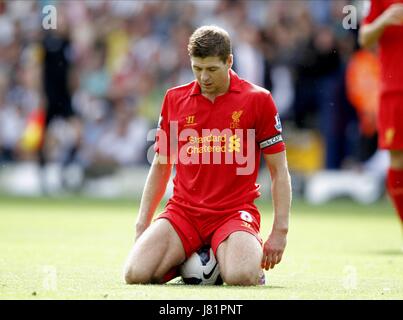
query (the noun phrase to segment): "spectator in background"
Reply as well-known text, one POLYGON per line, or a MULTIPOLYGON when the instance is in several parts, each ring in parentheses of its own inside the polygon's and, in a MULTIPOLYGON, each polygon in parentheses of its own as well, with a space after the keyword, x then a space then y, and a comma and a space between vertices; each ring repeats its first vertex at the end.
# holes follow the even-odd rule
MULTIPOLYGON (((145 164, 147 160, 145 156, 147 144, 147 133, 149 129, 147 121, 140 117, 137 117, 135 101, 131 97, 127 97, 118 101, 114 105, 114 110, 111 121, 106 125, 105 130, 96 132, 87 132, 89 140, 95 134, 96 138, 88 141, 92 151, 87 153, 85 171, 87 176, 97 176, 112 173, 121 167, 125 167, 136 164, 145 164)), ((102 121, 106 114, 100 114, 97 121, 102 121)))
POLYGON ((310 128, 314 127, 319 128, 322 134, 325 144, 326 151, 325 156, 325 167, 328 169, 337 169, 341 168, 344 158, 348 152, 347 148, 351 136, 347 132, 347 127, 350 121, 356 121, 354 115, 354 111, 345 99, 340 97, 345 97, 344 79, 345 71, 345 66, 340 53, 336 36, 334 29, 325 25, 320 27, 320 32, 312 33, 307 41, 300 47, 294 58, 296 71, 295 103, 294 107, 295 113, 295 121, 298 128, 310 128), (317 114, 317 118, 311 116, 317 114))
POLYGON ((20 107, 12 105, 7 99, 8 80, 9 76, 4 71, 0 73, 0 162, 8 162, 17 160, 18 154, 18 143, 21 137, 24 127, 24 120, 23 113, 20 107))
POLYGON ((254 25, 245 23, 243 27, 241 27, 240 36, 236 47, 234 50, 234 55, 241 58, 234 61, 234 68, 242 78, 245 78, 261 87, 264 83, 264 57, 262 51, 262 46, 261 35, 258 28, 254 25))
POLYGON ((61 14, 58 15, 58 26, 56 30, 51 29, 44 32, 43 43, 43 87, 45 99, 46 110, 44 142, 39 152, 39 162, 41 169, 42 192, 48 192, 45 177, 42 171, 46 165, 48 156, 46 152, 48 134, 47 130, 54 119, 60 118, 68 120, 75 133, 73 140, 67 148, 68 149, 62 162, 63 168, 74 161, 79 145, 81 124, 72 106, 71 97, 71 78, 73 53, 70 39, 69 28, 65 17, 61 14))
MULTIPOLYGON (((145 119, 153 125, 166 88, 192 81, 185 44, 194 28, 203 24, 216 24, 228 30, 234 41, 234 50, 237 54, 234 68, 248 80, 259 83, 271 90, 278 104, 279 112, 286 125, 296 122, 299 128, 321 129, 327 145, 327 168, 340 168, 349 152, 339 143, 354 136, 344 122, 355 122, 344 99, 343 87, 344 65, 349 58, 351 50, 351 33, 340 33, 341 6, 349 1, 337 1, 337 5, 321 1, 231 1, 227 0, 182 2, 168 1, 58 1, 57 6, 59 15, 57 31, 46 31, 46 59, 42 61, 45 81, 42 89, 26 89, 15 76, 7 84, 6 92, 14 99, 9 104, 15 113, 19 105, 21 119, 26 120, 29 115, 27 97, 45 95, 49 111, 57 110, 73 126, 76 137, 69 146, 58 139, 51 139, 54 143, 51 148, 67 148, 67 152, 47 152, 42 152, 42 165, 53 158, 66 164, 72 161, 77 153, 84 155, 92 154, 92 145, 86 142, 79 143, 79 132, 92 130, 98 134, 88 135, 94 141, 105 135, 110 120, 114 118, 116 102, 131 96, 136 101, 137 119, 145 119), (98 120, 93 120, 87 111, 95 106, 101 109, 93 111, 98 120), (68 78, 72 72, 73 78, 71 87, 68 78), (55 158, 51 155, 57 153, 65 156, 55 158), (58 49, 48 47, 56 44, 60 45, 58 49), (251 68, 244 69, 252 62, 255 67, 251 68), (59 62, 49 61, 50 56, 59 62), (57 94, 54 85, 61 89, 57 94)), ((38 42, 37 34, 43 33, 39 19, 42 3, 34 1, 4 2, 0 19, 0 66, 10 75, 17 74, 21 68, 19 61, 28 47, 38 42)), ((18 160, 26 159, 23 154, 17 153, 14 157, 18 160)), ((54 133, 61 130, 50 130, 48 136, 54 133)), ((55 117, 48 115, 48 122, 55 117)))

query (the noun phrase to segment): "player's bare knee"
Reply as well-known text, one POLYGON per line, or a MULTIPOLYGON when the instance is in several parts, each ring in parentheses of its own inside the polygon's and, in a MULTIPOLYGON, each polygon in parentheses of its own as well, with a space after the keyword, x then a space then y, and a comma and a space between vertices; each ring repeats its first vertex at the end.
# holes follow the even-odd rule
POLYGON ((243 269, 225 273, 227 274, 223 274, 223 279, 225 283, 229 285, 246 286, 253 286, 258 284, 259 278, 259 271, 252 268, 248 268, 250 269, 243 269))
POLYGON ((130 285, 139 284, 147 284, 152 283, 150 277, 142 275, 130 273, 126 273, 125 276, 125 280, 126 284, 130 285))
POLYGON ((230 276, 224 279, 224 281, 227 285, 238 286, 253 286, 258 284, 258 282, 257 278, 252 276, 253 275, 240 274, 238 275, 230 276))
POLYGON ((135 284, 145 284, 152 283, 153 279, 153 275, 149 272, 143 270, 143 271, 131 266, 126 268, 125 267, 124 276, 125 283, 130 285, 135 284))

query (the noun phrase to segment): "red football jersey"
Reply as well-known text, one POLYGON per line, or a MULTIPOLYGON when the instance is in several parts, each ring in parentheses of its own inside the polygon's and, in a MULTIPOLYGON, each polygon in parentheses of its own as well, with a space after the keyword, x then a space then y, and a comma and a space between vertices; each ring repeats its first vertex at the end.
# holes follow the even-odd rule
MULTIPOLYGON (((402 91, 403 89, 403 26, 390 26, 386 28, 379 41, 379 51, 381 66, 381 91, 382 93, 394 91, 402 91)), ((403 0, 371 0, 371 5, 369 13, 364 20, 364 24, 372 22, 390 6, 395 3, 403 3, 403 0)))
POLYGON ((164 98, 155 147, 155 151, 162 155, 170 156, 175 159, 176 173, 174 180, 174 193, 169 203, 182 206, 192 211, 220 213, 252 202, 260 195, 256 181, 259 168, 261 152, 273 154, 286 150, 281 134, 281 125, 275 104, 269 91, 239 78, 236 73, 230 70, 230 84, 228 92, 218 97, 212 102, 201 94, 201 89, 196 80, 188 84, 168 90, 164 98))

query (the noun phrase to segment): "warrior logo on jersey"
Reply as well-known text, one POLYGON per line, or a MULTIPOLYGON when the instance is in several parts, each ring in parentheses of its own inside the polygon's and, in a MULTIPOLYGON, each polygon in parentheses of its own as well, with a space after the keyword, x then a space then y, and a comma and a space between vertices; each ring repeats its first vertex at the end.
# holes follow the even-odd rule
POLYGON ((275 121, 276 121, 275 125, 275 129, 280 132, 282 132, 282 127, 280 119, 278 112, 275 117, 275 121))
POLYGON ((195 116, 193 115, 189 116, 187 116, 186 119, 186 124, 191 125, 189 124, 194 124, 195 118, 195 116))

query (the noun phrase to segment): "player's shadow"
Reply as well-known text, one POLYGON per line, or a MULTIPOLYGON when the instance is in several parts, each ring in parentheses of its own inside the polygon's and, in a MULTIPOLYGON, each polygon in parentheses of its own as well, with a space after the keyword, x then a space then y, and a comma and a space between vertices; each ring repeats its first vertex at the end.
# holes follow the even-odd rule
POLYGON ((403 258, 403 251, 398 249, 390 249, 388 250, 380 250, 372 252, 370 252, 370 253, 378 255, 393 256, 402 256, 403 258))
POLYGON ((243 290, 252 288, 255 290, 261 290, 278 289, 286 289, 286 287, 280 286, 274 286, 266 284, 267 285, 249 286, 238 286, 226 285, 222 286, 223 288, 230 289, 238 289, 243 290))
MULTIPOLYGON (((228 289, 234 290, 232 289, 246 290, 251 288, 253 287, 247 286, 241 286, 221 285, 208 285, 204 286, 196 285, 187 285, 183 283, 172 282, 168 282, 170 283, 165 284, 171 287, 178 287, 182 288, 186 287, 190 288, 207 289, 215 289, 213 288, 221 289, 230 290, 228 289)), ((270 290, 281 289, 285 289, 288 287, 278 286, 265 285, 263 286, 253 286, 254 291, 255 290, 270 290)))

